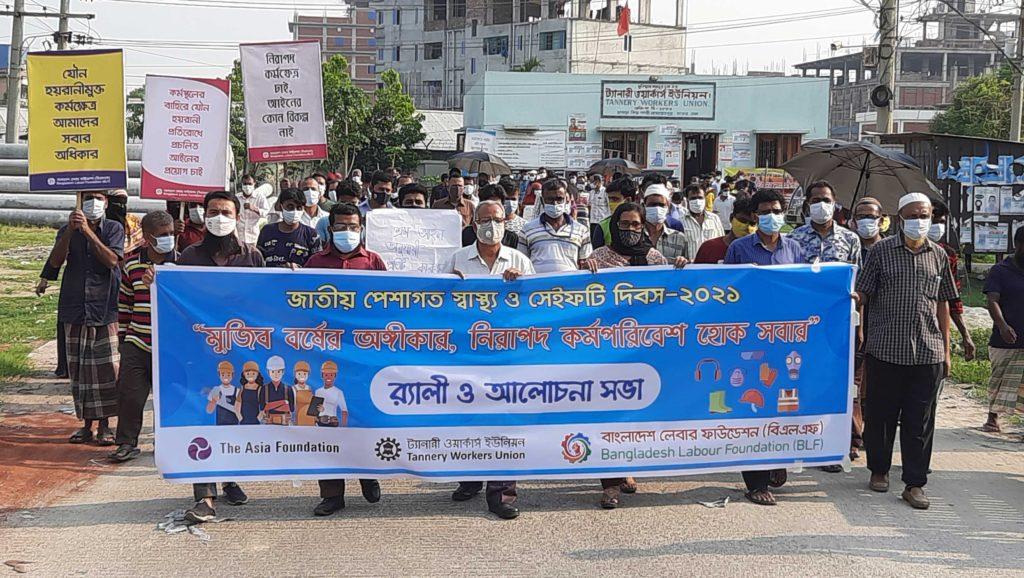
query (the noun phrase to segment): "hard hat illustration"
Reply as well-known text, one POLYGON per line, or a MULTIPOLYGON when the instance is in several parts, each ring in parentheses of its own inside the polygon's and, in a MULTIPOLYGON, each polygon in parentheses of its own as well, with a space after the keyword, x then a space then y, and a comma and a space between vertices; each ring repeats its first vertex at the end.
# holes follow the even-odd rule
POLYGON ((268 371, 283 371, 285 368, 285 363, 282 357, 278 356, 273 356, 268 359, 266 367, 268 371))
POLYGON ((744 392, 740 398, 740 403, 747 403, 751 405, 751 410, 756 413, 759 408, 763 408, 765 404, 764 398, 761 392, 755 389, 749 389, 744 392))

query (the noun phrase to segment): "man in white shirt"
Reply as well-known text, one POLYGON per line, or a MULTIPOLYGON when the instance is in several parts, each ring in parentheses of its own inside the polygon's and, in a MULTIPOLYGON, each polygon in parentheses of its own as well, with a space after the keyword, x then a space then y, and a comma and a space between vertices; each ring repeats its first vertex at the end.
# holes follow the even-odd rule
POLYGON ((321 197, 319 183, 313 176, 304 179, 302 190, 305 202, 304 208, 299 220, 303 224, 308 226, 316 230, 321 220, 327 219, 328 213, 320 208, 319 203, 321 197))
POLYGON ((241 180, 240 190, 237 194, 241 209, 238 216, 239 221, 237 229, 237 236, 242 243, 249 244, 255 244, 258 239, 261 221, 267 218, 271 207, 262 186, 257 190, 254 177, 250 175, 244 175, 241 180))
POLYGON ((681 211, 681 219, 683 226, 683 232, 686 237, 686 257, 689 262, 694 261, 696 254, 703 242, 725 235, 721 219, 714 213, 707 210, 706 198, 704 193, 698 185, 689 185, 684 190, 687 205, 685 211, 681 211))
MULTIPOLYGON (((515 281, 519 276, 534 274, 534 268, 529 259, 517 250, 504 246, 501 241, 504 235, 505 213, 502 204, 493 200, 484 200, 478 205, 474 213, 477 241, 459 250, 450 258, 446 270, 463 278, 467 275, 478 275, 501 276, 507 281, 515 281)), ((486 487, 486 498, 489 511, 503 519, 515 519, 520 512, 514 505, 517 498, 516 481, 488 481, 486 487)), ((484 483, 477 481, 463 481, 452 494, 453 501, 467 501, 480 492, 484 483)))
POLYGON ((603 178, 599 173, 591 176, 590 184, 591 188, 588 202, 590 209, 590 223, 598 223, 609 217, 611 213, 606 189, 603 183, 603 178))
POLYGON ((735 197, 732 192, 732 184, 729 179, 720 183, 714 202, 714 211, 722 224, 730 222, 735 202, 735 197))

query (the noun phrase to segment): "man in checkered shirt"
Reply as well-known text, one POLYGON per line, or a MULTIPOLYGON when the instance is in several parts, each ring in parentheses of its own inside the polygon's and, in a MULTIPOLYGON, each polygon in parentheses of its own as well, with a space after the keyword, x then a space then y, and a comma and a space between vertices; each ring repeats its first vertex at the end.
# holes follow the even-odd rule
POLYGON ((870 478, 870 490, 888 492, 888 478, 897 426, 899 426, 903 469, 902 479, 906 487, 902 496, 914 508, 927 509, 929 502, 923 491, 930 463, 935 423, 935 413, 940 381, 949 371, 949 301, 959 296, 942 247, 926 238, 932 215, 932 203, 923 193, 911 193, 899 199, 899 214, 902 231, 877 243, 867 255, 864 266, 857 279, 856 288, 861 304, 866 306, 867 316, 865 336, 867 397, 864 434, 870 478))

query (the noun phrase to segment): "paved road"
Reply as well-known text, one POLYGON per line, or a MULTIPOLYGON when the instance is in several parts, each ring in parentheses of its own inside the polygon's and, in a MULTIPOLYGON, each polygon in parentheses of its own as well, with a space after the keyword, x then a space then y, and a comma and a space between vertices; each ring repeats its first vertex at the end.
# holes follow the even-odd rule
MULTIPOLYGON (((30 574, 45 576, 76 575, 116 576, 245 575, 546 575, 714 575, 923 576, 927 575, 1024 576, 1024 447, 1019 436, 993 436, 977 431, 985 410, 956 388, 948 388, 940 405, 941 417, 929 493, 934 503, 929 511, 914 511, 898 499, 898 492, 882 495, 867 491, 863 462, 850 473, 828 474, 818 471, 793 472, 774 509, 743 502, 738 474, 643 480, 638 495, 624 497, 624 507, 611 512, 597 509, 597 481, 521 483, 521 518, 504 522, 486 515, 483 500, 459 504, 449 501, 451 485, 402 480, 383 481, 383 502, 367 505, 351 484, 347 510, 329 519, 313 519, 310 514, 317 500, 315 484, 255 483, 245 486, 253 500, 243 507, 222 506, 219 512, 235 520, 207 526, 209 543, 187 534, 165 535, 154 528, 166 513, 190 505, 189 487, 165 483, 156 477, 151 452, 128 466, 103 468, 98 477, 55 503, 14 513, 0 523, 0 560, 30 560, 30 574), (709 509, 697 503, 729 496, 731 501, 725 509, 709 509)), ((33 395, 6 395, 7 409, 32 407, 33 395)))

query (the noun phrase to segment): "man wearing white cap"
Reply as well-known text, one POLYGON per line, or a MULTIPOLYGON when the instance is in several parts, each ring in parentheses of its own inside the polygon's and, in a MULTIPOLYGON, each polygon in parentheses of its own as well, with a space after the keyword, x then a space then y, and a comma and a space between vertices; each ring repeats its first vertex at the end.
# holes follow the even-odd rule
POLYGON ((665 185, 655 183, 648 186, 643 195, 643 202, 645 209, 645 229, 655 249, 663 255, 671 263, 675 263, 677 267, 681 267, 689 262, 687 258, 687 239, 683 233, 669 228, 665 226, 671 207, 671 194, 665 185))
POLYGON ((268 359, 266 366, 270 377, 270 382, 262 387, 260 391, 260 399, 264 423, 275 425, 290 425, 292 410, 295 406, 294 391, 290 386, 282 381, 285 371, 285 363, 282 357, 275 355, 268 359))
POLYGON ((949 301, 958 296, 945 252, 926 236, 931 225, 932 207, 930 199, 922 193, 911 193, 900 198, 898 214, 902 231, 876 243, 868 253, 862 270, 857 277, 856 288, 861 303, 868 311, 865 331, 867 404, 864 410, 864 437, 871 476, 869 486, 872 491, 887 492, 896 428, 900 427, 900 441, 905 489, 901 497, 916 509, 928 509, 929 501, 924 492, 931 458, 939 383, 949 370, 949 301))

